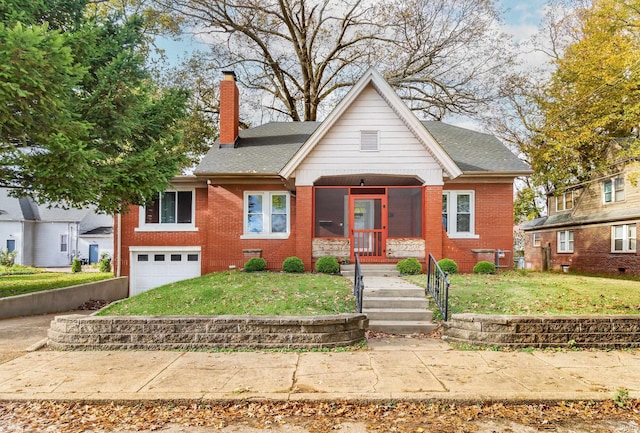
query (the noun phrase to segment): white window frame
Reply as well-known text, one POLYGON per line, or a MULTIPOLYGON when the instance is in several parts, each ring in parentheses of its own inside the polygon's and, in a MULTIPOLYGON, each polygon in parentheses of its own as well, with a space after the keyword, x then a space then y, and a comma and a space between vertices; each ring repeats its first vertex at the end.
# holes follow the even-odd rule
POLYGON ((380 150, 380 130, 360 130, 360 150, 364 152, 375 152, 380 150))
POLYGON ((624 201, 625 199, 625 179, 621 176, 617 176, 603 181, 602 186, 602 193, 603 203, 606 205, 624 201), (610 185, 611 190, 610 192, 611 196, 609 200, 607 200, 607 185, 610 185), (618 183, 622 186, 619 190, 617 187, 618 183))
MULTIPOLYGON (((471 238, 476 239, 480 237, 475 232, 475 191, 471 190, 452 190, 448 191, 444 191, 442 195, 447 197, 447 204, 446 208, 447 220, 447 225, 445 228, 449 238, 471 238), (465 195, 469 195, 470 213, 469 232, 461 232, 457 231, 457 224, 456 224, 458 215, 457 208, 458 196, 462 196, 465 195)), ((445 206, 443 206, 443 211, 445 210, 445 206)))
POLYGON ((60 234, 59 243, 59 251, 62 253, 68 253, 69 251, 69 235, 67 234, 60 234))
POLYGON ((290 235, 291 229, 290 218, 291 220, 291 206, 290 193, 287 191, 245 191, 243 202, 243 233, 240 239, 288 239, 290 235), (285 232, 271 232, 271 221, 272 209, 271 211, 272 202, 271 197, 274 195, 284 195, 286 202, 286 228, 285 232), (260 195, 264 198, 262 199, 263 207, 262 212, 263 220, 263 232, 250 232, 248 228, 249 202, 248 197, 251 195, 260 195))
POLYGON ((555 196, 556 202, 556 211, 559 212, 573 209, 573 205, 575 197, 574 198, 573 191, 568 191, 570 192, 566 192, 559 196, 555 196), (570 203, 571 203, 571 207, 567 207, 567 198, 568 194, 571 198, 570 203))
POLYGON ((541 234, 539 233, 533 233, 532 239, 532 243, 533 247, 540 247, 541 245, 541 234))
POLYGON ((191 207, 191 223, 164 223, 160 222, 156 223, 146 223, 146 207, 142 206, 139 207, 139 222, 138 227, 134 229, 137 232, 158 232, 181 231, 198 231, 196 224, 196 194, 194 188, 188 188, 184 189, 168 189, 162 192, 191 192, 192 196, 191 207))
POLYGON ((635 223, 631 224, 613 225, 611 228, 611 253, 635 253, 637 248, 637 225, 635 223), (618 250, 615 247, 615 240, 622 240, 622 249, 618 250), (616 228, 622 228, 622 237, 616 237, 616 228), (634 248, 630 248, 630 240, 634 239, 633 240, 634 248), (633 236, 631 236, 630 231, 631 228, 633 228, 633 236))
POLYGON ((574 253, 574 230, 563 230, 557 232, 557 253, 574 253))

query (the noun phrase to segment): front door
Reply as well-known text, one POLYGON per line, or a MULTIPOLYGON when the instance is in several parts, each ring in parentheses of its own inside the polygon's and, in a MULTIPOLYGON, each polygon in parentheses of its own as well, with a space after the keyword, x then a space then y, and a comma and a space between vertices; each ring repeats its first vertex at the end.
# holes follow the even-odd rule
POLYGON ((377 196, 351 195, 349 208, 351 216, 350 238, 352 247, 352 254, 357 253, 361 259, 370 259, 372 260, 384 258, 386 253, 387 219, 387 203, 386 196, 377 196))
POLYGON ((99 244, 90 244, 89 247, 89 263, 97 263, 98 261, 99 244))

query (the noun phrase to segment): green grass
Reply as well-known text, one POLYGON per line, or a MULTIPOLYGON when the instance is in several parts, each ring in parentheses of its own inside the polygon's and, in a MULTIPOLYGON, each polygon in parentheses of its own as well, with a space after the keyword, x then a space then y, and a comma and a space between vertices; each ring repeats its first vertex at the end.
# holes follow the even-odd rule
MULTIPOLYGON (((457 274, 448 276, 451 283, 449 297, 450 313, 460 313, 465 312, 487 314, 527 315, 590 314, 640 314, 640 281, 635 280, 571 274, 509 271, 491 275, 457 274)), ((426 275, 405 277, 416 284, 424 286, 426 281, 426 275)))
POLYGON ((98 281, 114 277, 112 273, 101 273, 97 272, 85 273, 71 273, 41 272, 40 273, 24 274, 13 274, 0 276, 0 298, 42 291, 70 286, 98 281))
POLYGON ((202 315, 305 316, 326 315, 355 312, 356 308, 351 285, 344 277, 321 274, 249 273, 234 271, 226 271, 209 274, 198 278, 182 281, 157 288, 117 303, 102 311, 99 315, 202 315))

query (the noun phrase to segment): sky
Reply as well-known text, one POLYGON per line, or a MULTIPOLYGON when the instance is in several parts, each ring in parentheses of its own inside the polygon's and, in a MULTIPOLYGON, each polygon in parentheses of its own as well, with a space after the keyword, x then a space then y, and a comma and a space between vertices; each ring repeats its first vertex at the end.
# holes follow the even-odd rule
MULTIPOLYGON (((495 0, 498 10, 502 12, 502 16, 505 22, 503 30, 507 33, 513 35, 515 42, 523 42, 536 33, 538 27, 543 17, 548 0, 495 0)), ((165 50, 167 55, 172 63, 176 63, 188 53, 198 49, 206 49, 206 46, 201 45, 191 37, 185 36, 181 41, 177 41, 161 38, 157 42, 159 46, 165 50)))
MULTIPOLYGON (((544 16, 549 0, 494 0, 504 22, 502 30, 506 33, 512 35, 515 43, 520 43, 526 41, 536 33, 544 16)), ((166 39, 160 39, 156 41, 159 47, 164 49, 171 64, 176 65, 189 53, 199 49, 206 51, 207 47, 191 37, 185 36, 180 42, 166 39)), ((548 60, 539 54, 529 52, 522 55, 525 69, 531 66, 539 66, 548 60)), ((475 120, 464 118, 448 118, 444 121, 464 127, 481 131, 481 127, 475 120)))

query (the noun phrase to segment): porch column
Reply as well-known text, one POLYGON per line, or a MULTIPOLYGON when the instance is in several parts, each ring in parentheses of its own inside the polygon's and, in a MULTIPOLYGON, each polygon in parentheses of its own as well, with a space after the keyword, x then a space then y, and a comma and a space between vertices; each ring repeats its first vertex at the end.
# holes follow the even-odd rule
POLYGON ((296 186, 296 196, 295 201, 296 205, 295 228, 296 256, 304 262, 305 270, 311 270, 312 254, 313 204, 312 196, 313 196, 313 186, 296 186))
POLYGON ((443 252, 443 244, 442 205, 442 199, 443 187, 440 185, 430 185, 424 187, 424 221, 425 227, 424 233, 425 241, 425 260, 430 252, 436 260, 441 260, 443 252))

